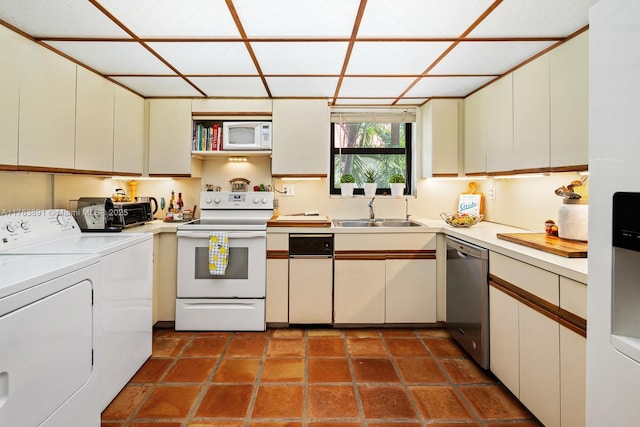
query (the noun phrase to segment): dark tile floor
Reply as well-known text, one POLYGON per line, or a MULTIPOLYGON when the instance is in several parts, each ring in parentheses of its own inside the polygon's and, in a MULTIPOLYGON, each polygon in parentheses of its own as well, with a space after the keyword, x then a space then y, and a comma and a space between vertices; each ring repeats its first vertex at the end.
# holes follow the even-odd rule
POLYGON ((288 426, 340 427, 345 426, 395 426, 536 427, 540 425, 522 405, 491 375, 479 368, 442 329, 272 329, 265 332, 178 332, 158 328, 154 332, 153 355, 102 414, 102 427, 125 427, 288 426))

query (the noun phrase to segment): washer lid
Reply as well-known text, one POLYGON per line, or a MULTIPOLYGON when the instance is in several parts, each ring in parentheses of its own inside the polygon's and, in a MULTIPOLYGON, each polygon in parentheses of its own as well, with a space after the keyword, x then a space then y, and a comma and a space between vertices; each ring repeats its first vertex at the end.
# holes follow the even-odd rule
POLYGON ((99 262, 100 258, 96 255, 78 254, 73 255, 0 255, 0 290, 0 301, 5 297, 43 283, 60 277, 99 262))
POLYGON ((106 255, 146 240, 150 240, 154 237, 149 233, 87 233, 83 234, 78 234, 61 239, 51 240, 5 252, 3 254, 95 254, 106 255))

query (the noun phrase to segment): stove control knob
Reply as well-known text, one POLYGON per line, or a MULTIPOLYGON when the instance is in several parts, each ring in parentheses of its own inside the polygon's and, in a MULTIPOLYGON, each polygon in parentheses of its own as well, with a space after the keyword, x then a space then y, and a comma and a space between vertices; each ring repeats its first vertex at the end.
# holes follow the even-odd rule
POLYGON ((263 204, 266 204, 267 202, 267 200, 264 196, 261 200, 262 205, 263 204))
POLYGON ((258 204, 259 202, 259 200, 256 196, 253 200, 254 205, 255 204, 258 204))
POLYGON ((20 225, 22 229, 26 231, 30 229, 30 223, 26 221, 23 221, 20 225))
POLYGON ((211 204, 212 202, 212 201, 211 197, 206 197, 205 199, 205 203, 207 204, 211 204))
POLYGON ((13 224, 9 223, 7 223, 5 227, 7 231, 11 233, 15 231, 15 226, 13 224))
POLYGON ((215 204, 219 204, 221 201, 221 199, 216 197, 214 200, 213 200, 215 204))

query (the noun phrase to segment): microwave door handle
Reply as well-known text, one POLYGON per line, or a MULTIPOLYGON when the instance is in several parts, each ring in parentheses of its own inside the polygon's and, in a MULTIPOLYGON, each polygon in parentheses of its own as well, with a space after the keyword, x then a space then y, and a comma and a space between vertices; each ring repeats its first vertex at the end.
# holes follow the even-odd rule
MULTIPOLYGON (((266 238, 266 231, 256 231, 252 232, 228 232, 228 237, 231 239, 245 239, 262 238, 266 238)), ((195 239, 207 239, 211 236, 209 232, 180 231, 177 231, 177 237, 195 239)))

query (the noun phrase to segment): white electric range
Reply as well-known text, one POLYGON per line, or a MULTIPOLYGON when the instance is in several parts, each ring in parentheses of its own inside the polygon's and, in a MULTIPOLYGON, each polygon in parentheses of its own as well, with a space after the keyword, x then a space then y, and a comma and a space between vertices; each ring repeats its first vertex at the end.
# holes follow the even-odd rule
POLYGON ((64 210, 44 210, 42 214, 28 218, 14 216, 11 236, 21 233, 26 243, 2 253, 7 256, 59 255, 82 254, 98 256, 100 281, 93 289, 93 342, 94 374, 89 382, 89 386, 96 402, 99 414, 113 399, 151 354, 152 332, 152 312, 153 250, 152 235, 147 233, 82 233, 71 214, 64 210), (26 221, 29 225, 26 231, 19 221, 26 221))

